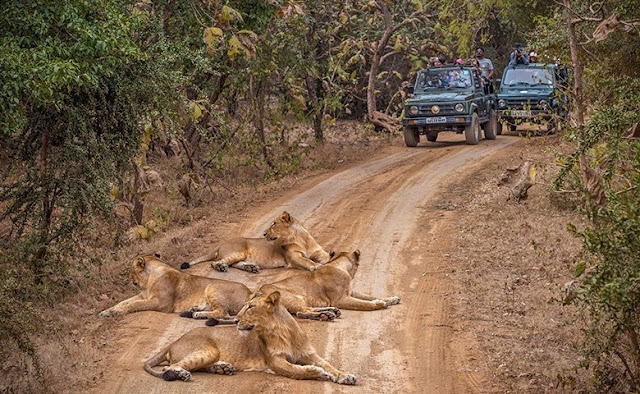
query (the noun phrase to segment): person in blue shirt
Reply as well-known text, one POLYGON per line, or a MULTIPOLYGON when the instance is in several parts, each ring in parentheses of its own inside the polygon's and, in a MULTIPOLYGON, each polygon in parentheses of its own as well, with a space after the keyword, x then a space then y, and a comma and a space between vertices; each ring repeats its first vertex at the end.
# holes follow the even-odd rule
POLYGON ((523 47, 521 43, 515 44, 513 52, 511 52, 509 66, 514 66, 520 64, 529 65, 529 58, 523 47))

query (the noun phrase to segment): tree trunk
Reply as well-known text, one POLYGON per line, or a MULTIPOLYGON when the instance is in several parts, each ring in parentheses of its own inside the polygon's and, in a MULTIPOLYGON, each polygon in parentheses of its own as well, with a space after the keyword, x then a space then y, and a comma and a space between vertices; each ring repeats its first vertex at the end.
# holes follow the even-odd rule
POLYGON ((307 92, 308 90, 310 104, 312 107, 313 127, 316 140, 320 141, 324 140, 322 124, 324 113, 323 109, 320 105, 320 101, 318 97, 318 90, 321 86, 318 81, 311 75, 309 73, 306 77, 307 92))
MULTIPOLYGON (((571 57, 574 74, 574 87, 573 85, 575 108, 574 113, 576 122, 579 132, 579 145, 585 144, 585 124, 584 115, 585 111, 583 93, 583 66, 580 60, 575 26, 578 21, 571 13, 571 4, 570 0, 563 0, 563 4, 567 13, 567 24, 571 57)), ((583 182, 587 190, 591 197, 591 201, 598 206, 605 206, 606 202, 600 171, 590 168, 586 157, 583 152, 579 158, 579 166, 583 182)))
POLYGON ((375 94, 376 90, 376 81, 384 51, 392 35, 399 26, 393 26, 393 21, 391 13, 387 5, 383 2, 379 2, 379 8, 384 19, 385 29, 382 36, 378 42, 373 44, 373 52, 369 74, 367 92, 367 106, 369 121, 376 126, 387 130, 391 132, 395 131, 399 128, 400 124, 398 120, 378 111, 375 94))
POLYGON ((255 123, 256 131, 258 137, 261 144, 263 156, 265 161, 270 168, 273 168, 274 166, 270 159, 269 150, 266 143, 264 120, 265 116, 265 85, 264 81, 260 81, 257 86, 256 99, 256 103, 257 107, 255 123))

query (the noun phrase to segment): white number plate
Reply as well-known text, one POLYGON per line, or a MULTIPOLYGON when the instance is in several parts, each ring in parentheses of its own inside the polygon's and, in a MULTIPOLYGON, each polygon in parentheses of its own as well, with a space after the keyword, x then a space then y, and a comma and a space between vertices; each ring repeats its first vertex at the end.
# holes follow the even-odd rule
POLYGON ((425 119, 425 123, 429 124, 438 123, 446 123, 446 117, 435 117, 431 118, 427 118, 425 119))
POLYGON ((511 112, 512 117, 513 116, 529 116, 531 115, 530 111, 522 110, 515 110, 511 112))

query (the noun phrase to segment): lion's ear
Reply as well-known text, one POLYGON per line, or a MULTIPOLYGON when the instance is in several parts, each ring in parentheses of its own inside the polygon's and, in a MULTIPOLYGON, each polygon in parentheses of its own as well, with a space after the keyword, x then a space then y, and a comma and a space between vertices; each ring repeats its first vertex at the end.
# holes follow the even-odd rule
POLYGON ((357 250, 353 252, 353 255, 356 261, 359 261, 361 253, 359 250, 357 250))
POLYGON ((290 214, 286 211, 283 211, 283 212, 280 218, 283 222, 288 223, 292 223, 292 218, 290 214))
POLYGON ((161 254, 159 252, 155 252, 154 255, 155 258, 159 259, 161 258, 161 254))
POLYGON ((140 270, 144 270, 146 263, 145 259, 141 257, 139 257, 134 260, 134 268, 136 268, 140 270))
POLYGON ((269 305, 274 306, 279 302, 280 298, 281 295, 279 291, 274 291, 274 292, 268 295, 266 299, 266 301, 269 305))

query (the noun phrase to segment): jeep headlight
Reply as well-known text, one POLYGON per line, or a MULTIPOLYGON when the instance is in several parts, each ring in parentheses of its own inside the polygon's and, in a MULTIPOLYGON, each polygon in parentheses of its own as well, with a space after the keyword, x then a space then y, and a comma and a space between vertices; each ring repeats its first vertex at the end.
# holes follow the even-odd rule
POLYGON ((501 108, 505 108, 507 105, 505 100, 504 99, 500 99, 498 102, 499 107, 501 108))
POLYGON ((539 104, 542 109, 547 109, 549 105, 548 101, 543 99, 539 101, 539 104))
POLYGON ((415 106, 410 106, 409 111, 410 114, 413 115, 417 115, 419 111, 418 107, 414 105, 415 106))
POLYGON ((457 112, 463 112, 464 110, 465 109, 463 104, 461 103, 459 103, 454 106, 456 107, 454 107, 457 112))

